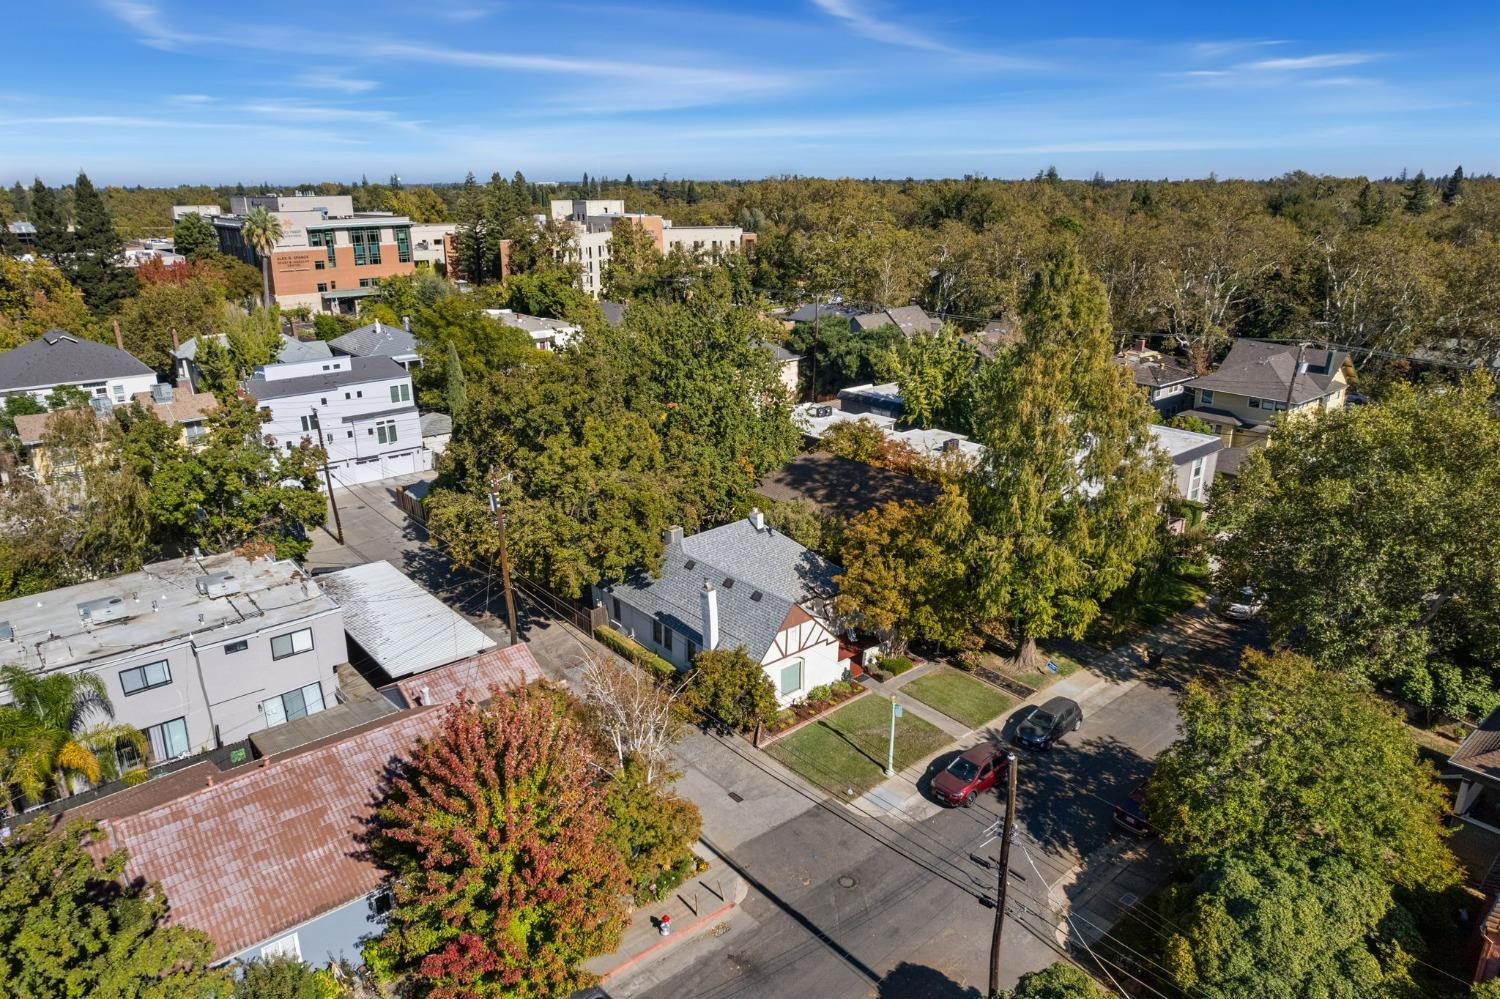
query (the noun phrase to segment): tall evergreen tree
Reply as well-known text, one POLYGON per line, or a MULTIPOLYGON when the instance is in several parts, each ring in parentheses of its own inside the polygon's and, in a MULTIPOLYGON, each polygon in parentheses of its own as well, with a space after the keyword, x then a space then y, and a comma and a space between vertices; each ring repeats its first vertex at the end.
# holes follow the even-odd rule
POLYGON ((35 243, 37 252, 62 270, 61 262, 70 248, 71 236, 68 230, 66 215, 57 192, 46 186, 38 177, 34 182, 30 195, 31 219, 36 228, 35 243))
POLYGON ((119 261, 125 243, 115 229, 113 220, 102 198, 85 173, 79 173, 74 186, 74 230, 68 251, 59 266, 95 312, 109 312, 137 289, 135 275, 119 261))
POLYGON ((1099 612, 1100 602, 1128 581, 1136 564, 1152 543, 1168 481, 1149 441, 1149 407, 1122 367, 1114 363, 1105 290, 1069 245, 1036 274, 1022 309, 1023 339, 1010 357, 987 368, 979 381, 974 437, 987 448, 986 459, 966 483, 974 525, 969 555, 977 621, 1011 629, 1018 639, 1018 661, 1029 667, 1037 663, 1036 639, 1051 636, 1079 637, 1099 612))
POLYGON ((470 171, 463 183, 457 200, 455 214, 455 250, 457 258, 459 276, 475 284, 481 283, 487 278, 486 261, 486 249, 488 222, 484 195, 470 171))
POLYGON ((1369 182, 1363 185, 1358 198, 1357 207, 1360 225, 1368 227, 1378 225, 1388 218, 1390 211, 1390 205, 1382 191, 1369 182))
POLYGON ((1445 205, 1456 205, 1462 202, 1465 176, 1461 164, 1454 171, 1447 180, 1442 193, 1442 200, 1445 205))
POLYGON ((1406 195, 1406 211, 1412 214, 1423 214, 1432 209, 1436 200, 1432 187, 1427 180, 1423 171, 1419 170, 1408 184, 1406 195))
POLYGON ((20 218, 29 218, 30 200, 26 189, 20 180, 16 180, 10 191, 10 197, 14 215, 20 218))
POLYGON ((459 418, 467 407, 467 389, 466 380, 456 344, 450 340, 447 345, 445 380, 445 388, 446 402, 450 416, 455 419, 459 418))

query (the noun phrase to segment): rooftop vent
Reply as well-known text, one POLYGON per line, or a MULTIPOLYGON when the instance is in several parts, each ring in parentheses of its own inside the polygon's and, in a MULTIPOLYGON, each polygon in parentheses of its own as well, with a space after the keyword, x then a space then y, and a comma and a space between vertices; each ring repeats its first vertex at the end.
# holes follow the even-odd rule
POLYGON ((732 577, 727 577, 723 583, 723 589, 732 589, 735 581, 732 577))
POLYGON ((833 413, 833 407, 829 405, 814 406, 810 410, 810 415, 814 417, 830 417, 833 413))
POLYGON ((211 598, 226 596, 240 591, 240 583, 232 573, 225 571, 220 571, 196 578, 196 587, 198 592, 211 598))
POLYGON ((758 602, 762 600, 763 596, 761 591, 756 590, 751 593, 750 598, 751 601, 758 602))
POLYGON ((174 388, 172 384, 159 382, 151 385, 151 394, 153 402, 159 404, 166 404, 173 402, 174 392, 174 388))
POLYGON ((690 559, 685 562, 684 569, 690 571, 694 569, 696 565, 696 560, 690 559))
POLYGON ((941 446, 941 450, 945 452, 956 452, 960 450, 960 440, 956 438, 945 440, 941 446))
POLYGON ((111 596, 80 602, 77 606, 81 620, 91 625, 128 617, 130 604, 120 596, 111 596))

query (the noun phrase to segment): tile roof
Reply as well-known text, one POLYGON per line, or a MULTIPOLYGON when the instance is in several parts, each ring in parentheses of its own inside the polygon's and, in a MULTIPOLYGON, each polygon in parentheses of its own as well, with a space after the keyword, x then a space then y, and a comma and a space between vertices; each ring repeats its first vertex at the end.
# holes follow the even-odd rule
POLYGON ((246 390, 253 399, 260 401, 332 390, 344 386, 409 377, 405 369, 391 358, 351 356, 348 370, 315 373, 298 377, 268 380, 259 375, 244 382, 246 390))
POLYGON ((1449 759, 1449 763, 1485 775, 1493 780, 1500 781, 1500 708, 1495 708, 1464 741, 1449 759))
POLYGON ((318 583, 342 607, 345 632, 392 678, 399 678, 453 663, 494 647, 494 641, 417 583, 386 561, 375 561, 321 576, 318 583))
POLYGON ((350 733, 219 775, 212 786, 201 786, 185 796, 126 815, 110 816, 101 821, 108 847, 128 850, 127 875, 160 884, 170 904, 169 922, 203 930, 214 941, 216 957, 222 960, 377 889, 385 875, 368 855, 362 839, 373 823, 376 803, 393 764, 409 756, 419 739, 433 735, 443 718, 441 709, 419 709, 400 713, 350 733))
POLYGON ((152 374, 152 369, 125 351, 54 328, 44 333, 37 339, 0 354, 0 392, 37 388, 117 377, 152 374))
POLYGON ((395 359, 412 359, 418 356, 415 336, 409 331, 398 325, 384 324, 378 320, 373 323, 357 328, 329 342, 329 346, 336 352, 361 357, 387 357, 395 359))
MULTIPOLYGON (((1294 345, 1237 339, 1217 371, 1191 380, 1188 384, 1194 388, 1286 402, 1299 352, 1294 345)), ((1334 379, 1348 355, 1342 351, 1307 350, 1303 358, 1309 370, 1296 375, 1292 404, 1299 405, 1316 400, 1332 391, 1334 379)))
POLYGON ((802 604, 814 604, 834 595, 834 579, 842 570, 773 528, 755 529, 747 518, 669 544, 665 549, 658 579, 638 570, 621 582, 601 587, 608 594, 667 625, 702 647, 700 596, 705 580, 715 585, 720 621, 720 648, 743 646, 752 660, 761 661, 795 608, 802 604))

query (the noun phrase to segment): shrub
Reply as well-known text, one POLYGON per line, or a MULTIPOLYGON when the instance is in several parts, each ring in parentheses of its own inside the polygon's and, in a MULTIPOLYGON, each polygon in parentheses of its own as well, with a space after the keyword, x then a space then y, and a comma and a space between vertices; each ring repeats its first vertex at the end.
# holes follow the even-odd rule
POLYGON ((893 676, 898 676, 912 669, 914 664, 909 658, 902 656, 897 657, 883 657, 879 662, 879 666, 882 671, 893 676))
POLYGON ((834 695, 831 685, 821 685, 811 689, 806 696, 806 704, 813 706, 820 706, 832 700, 834 695))
POLYGON ((602 644, 623 658, 648 672, 660 682, 668 682, 678 677, 678 671, 673 664, 649 651, 633 640, 610 628, 601 626, 595 629, 595 638, 602 644))
POLYGON ((951 665, 965 672, 973 672, 980 666, 980 653, 973 650, 966 650, 953 657, 950 661, 951 665))
POLYGON ((687 685, 681 700, 704 724, 723 732, 747 732, 775 718, 779 709, 775 689, 761 665, 752 661, 742 648, 705 651, 697 657, 692 683, 687 685))

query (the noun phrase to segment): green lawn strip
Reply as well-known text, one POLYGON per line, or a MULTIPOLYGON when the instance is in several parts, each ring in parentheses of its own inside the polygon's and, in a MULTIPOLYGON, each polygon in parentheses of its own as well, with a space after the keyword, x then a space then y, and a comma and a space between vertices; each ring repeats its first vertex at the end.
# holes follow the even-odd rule
POLYGON ((1039 690, 1078 671, 1082 667, 1074 659, 1060 653, 1043 651, 1043 656, 1057 664, 1058 668, 1056 674, 1044 669, 1035 672, 1020 674, 1008 674, 1011 678, 1035 691, 1039 690))
POLYGON ((1013 699, 986 683, 951 669, 944 669, 909 682, 899 689, 898 695, 908 695, 973 729, 982 725, 1003 713, 1015 703, 1013 699))
MULTIPOLYGON (((816 785, 844 798, 850 789, 856 797, 882 781, 889 737, 890 700, 877 696, 865 696, 767 746, 766 752, 816 785)), ((949 741, 949 735, 909 712, 897 720, 895 766, 897 772, 941 748, 949 741)))

